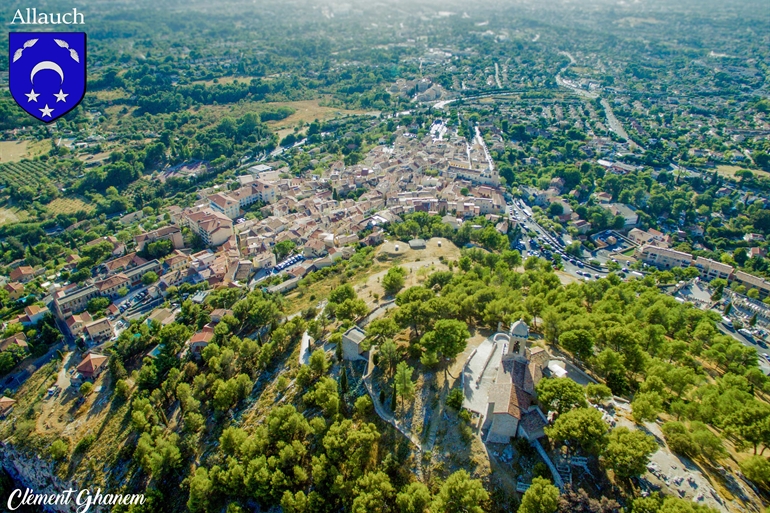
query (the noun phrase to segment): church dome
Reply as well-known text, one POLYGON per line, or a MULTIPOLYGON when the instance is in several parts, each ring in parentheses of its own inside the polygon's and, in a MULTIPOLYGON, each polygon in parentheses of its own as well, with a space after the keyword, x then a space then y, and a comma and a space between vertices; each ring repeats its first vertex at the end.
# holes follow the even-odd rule
POLYGON ((520 337, 524 338, 528 338, 529 334, 529 330, 527 324, 521 320, 517 320, 511 327, 511 331, 510 332, 512 336, 520 337))

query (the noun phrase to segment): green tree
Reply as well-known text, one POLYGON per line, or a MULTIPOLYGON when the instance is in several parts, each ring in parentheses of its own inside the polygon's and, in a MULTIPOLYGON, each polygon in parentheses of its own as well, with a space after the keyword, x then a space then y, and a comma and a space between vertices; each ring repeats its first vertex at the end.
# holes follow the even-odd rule
POLYGON ((209 478, 208 471, 203 467, 198 467, 190 479, 190 490, 187 505, 188 509, 194 513, 209 511, 209 501, 213 491, 213 483, 209 478))
POLYGON ((659 448, 652 437, 636 430, 632 431, 625 427, 618 427, 611 431, 607 440, 607 444, 602 453, 602 457, 606 465, 622 478, 628 478, 638 476, 644 473, 651 454, 659 448))
POLYGON ((741 471, 747 478, 766 490, 770 490, 770 461, 766 458, 756 455, 747 459, 740 464, 741 471))
POLYGON ((131 393, 130 387, 126 381, 121 379, 115 383, 114 394, 117 399, 124 401, 130 397, 131 393))
POLYGON ((694 443, 690 434, 686 426, 679 422, 667 422, 662 425, 661 430, 663 431, 665 440, 670 449, 677 454, 688 456, 693 456, 698 453, 698 448, 694 443))
POLYGON ((141 280, 143 285, 150 285, 158 281, 158 274, 153 271, 149 271, 143 275, 141 280))
POLYGON ((539 401, 546 411, 555 411, 560 415, 574 408, 580 408, 588 406, 585 397, 585 393, 583 387, 572 380, 568 378, 546 378, 539 381, 536 387, 537 396, 539 401))
POLYGON ((483 504, 490 498, 480 481, 471 478, 467 471, 463 470, 459 470, 452 474, 444 483, 441 487, 432 504, 431 511, 446 513, 483 513, 484 509, 483 504))
POLYGON ((567 442, 572 446, 577 445, 590 454, 598 454, 606 443, 607 425, 603 420, 601 412, 593 408, 577 408, 559 416, 553 425, 545 428, 546 435, 553 440, 559 442, 567 442))
POLYGON ((428 509, 432 500, 432 496, 428 488, 425 484, 418 482, 412 482, 403 489, 397 494, 396 501, 400 513, 425 513, 428 509))
POLYGON ((611 397, 613 392, 607 386, 603 384, 598 384, 590 383, 586 386, 585 391, 586 395, 589 400, 594 403, 599 403, 611 397))
POLYGON ((87 381, 83 383, 82 383, 79 389, 79 393, 84 397, 90 395, 93 390, 94 386, 93 383, 87 381))
POLYGON ((276 256, 276 258, 279 262, 285 259, 296 247, 296 243, 289 240, 285 240, 274 245, 273 250, 276 256))
POLYGON ((654 421, 662 409, 663 403, 662 399, 658 393, 654 392, 643 392, 636 394, 632 403, 631 403, 633 419, 638 423, 641 423, 645 421, 654 421))
POLYGON ((100 297, 96 297, 89 300, 87 304, 86 309, 89 313, 93 314, 97 314, 105 309, 110 305, 110 301, 108 298, 100 297))
POLYGON ((446 404, 450 407, 458 411, 460 411, 462 407, 464 399, 464 395, 462 390, 458 388, 453 388, 447 395, 446 404))
POLYGON ((594 342, 593 337, 589 331, 585 329, 578 329, 576 330, 566 331, 559 336, 559 344, 569 351, 575 354, 579 359, 584 360, 591 356, 593 353, 594 342))
POLYGON ((354 497, 351 509, 352 513, 385 513, 390 511, 389 504, 391 501, 395 491, 387 474, 381 471, 367 473, 357 480, 354 489, 354 497))
POLYGON ((330 363, 327 358, 324 350, 320 348, 316 348, 310 356, 308 364, 314 376, 317 378, 326 373, 330 365, 330 363))
POLYGON ((393 340, 387 340, 380 345, 378 354, 379 354, 380 361, 383 365, 388 376, 392 374, 394 369, 400 358, 397 345, 393 340))
POLYGON ((375 343, 383 339, 391 338, 398 333, 398 326, 392 318, 387 317, 385 318, 379 318, 372 321, 366 328, 366 332, 367 336, 371 337, 375 343))
POLYGON ((404 287, 407 271, 403 268, 399 266, 395 266, 390 268, 382 280, 382 284, 383 288, 388 295, 394 295, 404 287))
POLYGON ((470 334, 465 323, 461 321, 450 319, 437 320, 434 325, 433 330, 428 332, 422 337, 421 342, 427 351, 436 353, 448 358, 452 359, 465 350, 470 334))
POLYGON ((415 385, 411 378, 414 370, 405 362, 401 362, 397 365, 394 380, 396 394, 401 398, 402 406, 404 402, 410 400, 414 395, 415 389, 415 385))
POLYGON ((559 489, 551 483, 548 479, 541 477, 535 477, 532 481, 531 485, 524 494, 517 513, 556 513, 559 502, 559 489))
POLYGON ((69 447, 68 443, 61 439, 58 439, 51 443, 49 447, 49 453, 52 459, 56 461, 60 461, 65 459, 69 453, 69 447))

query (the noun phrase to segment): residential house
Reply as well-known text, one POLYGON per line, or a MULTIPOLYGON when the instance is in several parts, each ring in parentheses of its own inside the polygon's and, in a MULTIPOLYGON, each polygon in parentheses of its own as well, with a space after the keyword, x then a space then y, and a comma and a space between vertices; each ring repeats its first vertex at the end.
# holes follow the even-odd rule
POLYGON ((25 350, 28 348, 27 337, 23 332, 20 332, 0 341, 0 352, 10 349, 12 347, 17 347, 25 350))
POLYGON ((734 268, 727 264, 703 257, 696 257, 691 264, 698 269, 702 278, 708 281, 717 278, 729 280, 734 272, 734 268))
POLYGON ((54 298, 54 307, 57 317, 63 320, 70 314, 77 313, 84 310, 89 300, 100 295, 97 288, 92 285, 85 287, 58 292, 54 298))
POLYGON ((622 216, 624 219, 624 228, 630 228, 636 226, 638 222, 638 215, 635 210, 634 210, 627 205, 619 203, 608 204, 608 209, 613 215, 618 216, 622 216))
POLYGON ((117 273, 103 280, 96 282, 94 286, 102 297, 107 297, 113 299, 118 298, 120 295, 119 291, 122 289, 130 289, 131 283, 127 275, 123 273, 117 273))
POLYGON ((89 246, 93 246, 99 244, 103 242, 107 242, 111 244, 112 248, 111 252, 113 256, 118 256, 122 255, 125 251, 125 244, 120 241, 114 236, 105 236, 107 237, 98 238, 88 242, 86 245, 89 246))
POLYGON ((86 380, 91 381, 95 380, 106 368, 106 363, 109 357, 96 353, 88 353, 76 368, 77 372, 73 377, 73 383, 81 382, 86 380))
POLYGON ((10 280, 13 282, 27 283, 33 279, 35 275, 35 269, 29 266, 20 266, 11 270, 9 276, 10 280))
POLYGON ((92 318, 88 312, 82 312, 82 313, 68 316, 65 322, 72 336, 76 339, 83 331, 85 325, 91 322, 92 318))
POLYGON ((206 325, 202 330, 197 332, 188 340, 187 344, 193 356, 200 357, 203 350, 214 338, 214 329, 206 325))
POLYGON ((84 331, 93 342, 100 342, 112 338, 113 334, 113 330, 110 322, 106 317, 98 320, 90 322, 84 326, 84 331))
POLYGON ((206 245, 214 247, 219 246, 227 242, 234 233, 232 220, 228 216, 223 213, 214 211, 210 208, 205 209, 185 211, 182 222, 201 238, 206 245))
POLYGON ((5 285, 4 288, 8 293, 10 301, 17 301, 24 296, 25 289, 24 285, 18 282, 10 282, 5 285))
POLYGON ((24 314, 17 317, 18 322, 25 326, 32 326, 36 324, 43 319, 46 314, 50 312, 48 308, 44 306, 32 305, 25 307, 24 314))
POLYGON ((740 271, 736 271, 733 276, 734 281, 736 281, 741 285, 745 286, 747 290, 756 289, 758 290, 760 299, 764 299, 770 295, 770 282, 767 281, 759 277, 740 271))

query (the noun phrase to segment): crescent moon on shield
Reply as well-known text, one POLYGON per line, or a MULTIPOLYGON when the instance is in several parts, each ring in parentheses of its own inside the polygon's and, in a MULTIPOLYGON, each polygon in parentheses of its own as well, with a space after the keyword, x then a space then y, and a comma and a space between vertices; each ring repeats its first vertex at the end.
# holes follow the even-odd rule
POLYGON ((50 61, 43 61, 34 66, 31 72, 30 79, 32 83, 37 72, 44 70, 52 70, 57 72, 63 82, 64 78, 64 74, 62 69, 59 65, 54 62, 50 61))

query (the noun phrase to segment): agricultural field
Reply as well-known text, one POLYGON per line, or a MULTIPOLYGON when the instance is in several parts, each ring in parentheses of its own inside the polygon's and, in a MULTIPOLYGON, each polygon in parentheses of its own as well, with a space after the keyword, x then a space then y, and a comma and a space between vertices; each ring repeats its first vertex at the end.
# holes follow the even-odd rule
POLYGON ((23 160, 23 161, 11 163, 0 163, 0 184, 10 188, 20 188, 24 186, 30 186, 34 188, 48 184, 61 184, 68 183, 76 178, 75 171, 41 161, 31 161, 23 160))
POLYGON ((74 197, 70 198, 57 198, 50 202, 46 207, 49 212, 54 215, 61 214, 73 214, 80 211, 90 212, 94 209, 93 205, 85 202, 79 198, 74 197))

